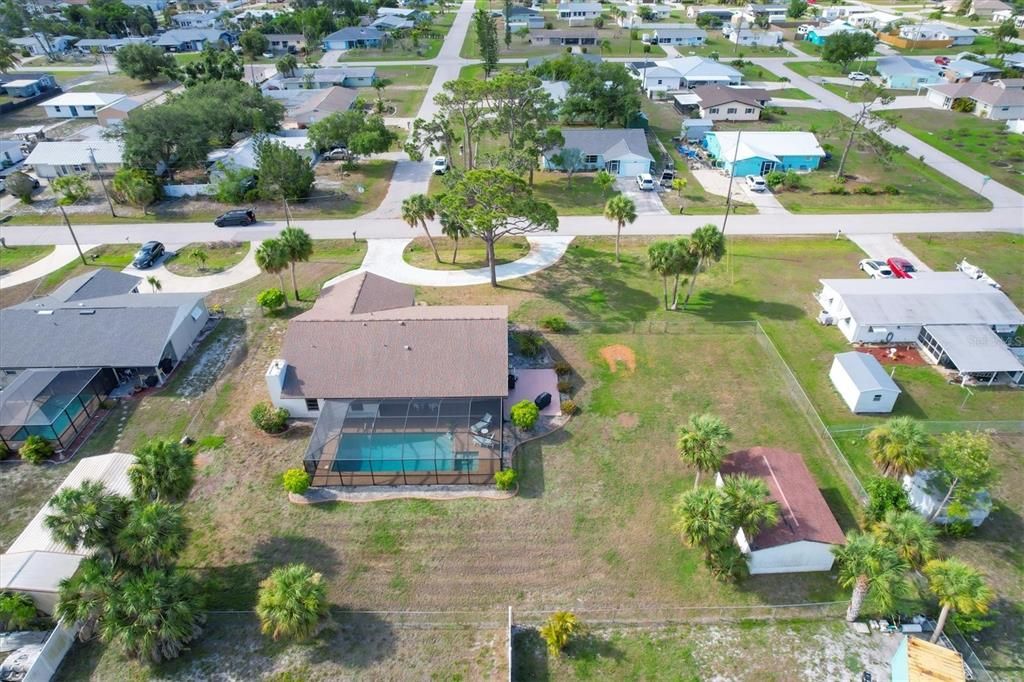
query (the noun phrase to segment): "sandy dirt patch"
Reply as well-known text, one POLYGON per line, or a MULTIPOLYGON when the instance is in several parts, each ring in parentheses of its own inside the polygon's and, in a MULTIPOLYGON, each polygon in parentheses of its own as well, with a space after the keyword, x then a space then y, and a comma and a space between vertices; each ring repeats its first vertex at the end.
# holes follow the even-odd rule
POLYGON ((623 413, 617 416, 617 422, 620 427, 631 429, 635 428, 639 422, 639 416, 634 413, 623 413))
POLYGON ((630 373, 634 372, 636 368, 636 360, 634 351, 627 346, 620 344, 615 344, 604 347, 599 351, 601 356, 607 363, 611 372, 617 372, 620 364, 630 373))

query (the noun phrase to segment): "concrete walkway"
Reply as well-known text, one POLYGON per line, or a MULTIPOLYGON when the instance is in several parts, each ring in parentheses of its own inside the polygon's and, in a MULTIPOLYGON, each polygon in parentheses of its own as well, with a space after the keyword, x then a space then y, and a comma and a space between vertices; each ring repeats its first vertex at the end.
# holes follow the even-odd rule
POLYGON ((926 264, 901 242, 897 236, 892 234, 859 234, 855 235, 849 235, 849 239, 865 252, 870 258, 884 260, 894 257, 901 257, 907 259, 921 271, 931 271, 930 267, 926 264))
MULTIPOLYGON (((230 287, 246 281, 260 274, 260 270, 255 261, 255 254, 260 242, 252 241, 247 255, 237 264, 221 272, 203 276, 180 276, 167 269, 166 262, 157 267, 145 270, 139 270, 129 266, 124 269, 124 273, 139 277, 144 280, 151 276, 160 281, 162 293, 204 293, 230 287)), ((151 293, 153 289, 144 283, 139 289, 141 293, 151 293)))
MULTIPOLYGON (((53 252, 37 261, 10 273, 0 278, 0 289, 12 287, 35 280, 51 273, 79 259, 78 249, 73 245, 57 245, 53 252)), ((98 247, 99 243, 87 245, 83 244, 81 248, 83 253, 98 247)))

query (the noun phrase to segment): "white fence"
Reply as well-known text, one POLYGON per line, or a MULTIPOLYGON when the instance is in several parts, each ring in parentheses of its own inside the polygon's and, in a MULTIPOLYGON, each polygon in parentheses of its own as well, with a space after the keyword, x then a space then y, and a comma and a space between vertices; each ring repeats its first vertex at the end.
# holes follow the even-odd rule
POLYGON ((213 190, 211 184, 193 184, 189 185, 163 185, 163 196, 176 198, 185 197, 190 197, 210 194, 213 190))
POLYGON ((61 620, 43 645, 42 651, 27 672, 24 678, 24 682, 48 682, 53 678, 63 659, 72 645, 80 627, 76 624, 69 628, 61 620))

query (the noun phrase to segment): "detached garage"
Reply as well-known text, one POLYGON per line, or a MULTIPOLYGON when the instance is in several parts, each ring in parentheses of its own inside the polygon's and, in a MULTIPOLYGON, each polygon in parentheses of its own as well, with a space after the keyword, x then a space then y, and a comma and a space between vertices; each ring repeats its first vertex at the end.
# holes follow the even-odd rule
POLYGON ((869 354, 857 352, 848 352, 835 355, 829 376, 834 386, 853 413, 890 413, 901 391, 876 358, 869 354))

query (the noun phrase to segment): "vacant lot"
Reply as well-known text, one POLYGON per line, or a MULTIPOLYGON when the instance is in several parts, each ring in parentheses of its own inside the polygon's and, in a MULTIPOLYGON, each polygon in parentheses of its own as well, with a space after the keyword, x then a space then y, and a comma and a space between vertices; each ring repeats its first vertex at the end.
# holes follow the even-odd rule
MULTIPOLYGON (((799 62, 787 62, 784 66, 799 74, 808 77, 840 77, 846 75, 840 67, 832 63, 821 61, 804 61, 799 62)), ((876 74, 874 61, 855 62, 850 69, 851 71, 855 70, 872 75, 876 74)), ((802 48, 803 44, 798 46, 802 48)))
POLYGON ((995 180, 1019 192, 1024 192, 1024 136, 1008 132, 1004 122, 987 120, 969 114, 933 109, 916 109, 888 112, 884 116, 906 131, 930 145, 975 169, 990 176, 995 180))
POLYGON ((445 38, 453 23, 455 14, 452 10, 443 15, 434 13, 431 25, 419 27, 421 32, 414 38, 410 35, 388 40, 382 49, 353 49, 345 51, 339 58, 339 63, 358 61, 371 61, 433 59, 438 55, 445 38))
POLYGON ((248 242, 214 242, 210 243, 191 243, 177 250, 174 256, 166 264, 168 270, 176 274, 187 276, 202 276, 222 272, 239 263, 249 251, 250 246, 248 242))
MULTIPOLYGON (((831 92, 840 96, 847 100, 855 102, 863 102, 865 96, 861 94, 862 84, 828 83, 823 83, 822 87, 831 92)), ((880 94, 887 97, 890 96, 894 97, 912 95, 916 93, 911 90, 897 90, 883 89, 880 94)))

